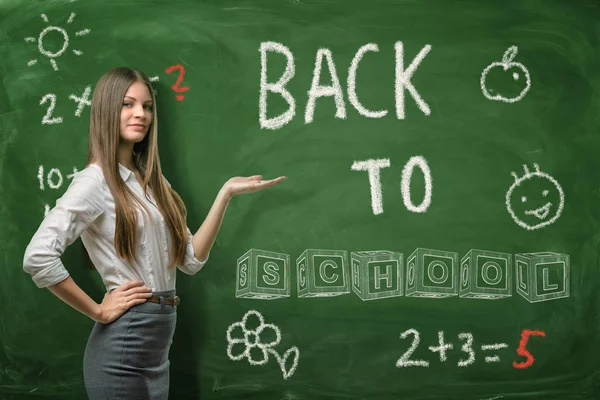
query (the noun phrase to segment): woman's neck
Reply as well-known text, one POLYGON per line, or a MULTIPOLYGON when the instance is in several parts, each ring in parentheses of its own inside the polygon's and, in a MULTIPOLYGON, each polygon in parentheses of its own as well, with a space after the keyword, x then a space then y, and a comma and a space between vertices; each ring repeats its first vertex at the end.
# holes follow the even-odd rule
POLYGON ((133 155, 133 146, 121 146, 119 149, 117 157, 119 163, 126 167, 127 168, 133 171, 135 171, 135 167, 133 155))

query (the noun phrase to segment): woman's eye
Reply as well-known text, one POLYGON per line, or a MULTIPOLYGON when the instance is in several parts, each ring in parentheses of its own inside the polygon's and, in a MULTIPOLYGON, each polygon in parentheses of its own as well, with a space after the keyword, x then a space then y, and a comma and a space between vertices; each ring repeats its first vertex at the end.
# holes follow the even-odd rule
POLYGON ((131 106, 131 103, 125 102, 124 101, 123 106, 131 106))
POLYGON ((151 105, 147 105, 143 107, 145 107, 145 108, 151 111, 152 111, 152 106, 151 105))

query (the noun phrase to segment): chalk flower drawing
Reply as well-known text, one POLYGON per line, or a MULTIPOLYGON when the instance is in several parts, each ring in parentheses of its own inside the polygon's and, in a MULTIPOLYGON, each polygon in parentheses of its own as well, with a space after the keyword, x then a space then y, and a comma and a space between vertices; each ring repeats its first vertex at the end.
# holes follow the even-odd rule
MULTIPOLYGON (((523 64, 513 61, 518 52, 517 46, 510 46, 503 55, 502 61, 493 63, 486 67, 482 73, 480 80, 480 86, 485 97, 490 100, 494 100, 509 103, 513 103, 522 99, 531 87, 531 81, 529 73, 527 69, 523 64), (499 91, 489 87, 489 83, 485 83, 488 76, 492 71, 500 76, 506 74, 510 74, 516 88, 511 88, 516 91, 507 96, 507 93, 501 94, 494 94, 499 91)), ((503 91, 510 90, 510 88, 503 87, 503 91)))
POLYGON ((548 174, 541 172, 538 165, 534 164, 535 172, 530 172, 525 164, 524 169, 525 174, 520 178, 513 172, 511 173, 515 179, 506 194, 505 202, 508 211, 514 221, 520 226, 528 230, 535 230, 551 224, 558 219, 562 212, 564 205, 564 193, 558 181, 548 174))
POLYGON ((246 358, 250 365, 265 365, 269 360, 269 354, 273 355, 277 361, 283 374, 284 380, 293 375, 298 364, 299 356, 299 351, 297 347, 293 346, 281 355, 273 348, 281 342, 281 334, 279 328, 272 324, 266 324, 263 317, 257 310, 250 310, 243 317, 241 321, 233 323, 228 327, 226 336, 228 341, 227 352, 228 357, 235 362, 246 358), (286 369, 287 359, 293 355, 292 364, 289 369, 286 369), (242 351, 235 354, 234 348, 240 347, 242 351))
MULTIPOLYGON (((50 59, 50 63, 55 71, 58 71, 58 66, 55 59, 63 54, 69 46, 69 35, 65 29, 57 26, 48 26, 42 30, 37 39, 33 37, 26 37, 24 41, 32 43, 37 42, 40 54, 49 58, 50 59), (60 35, 62 35, 62 46, 56 51, 50 51, 44 47, 44 38, 51 32, 56 32, 60 35)), ((90 31, 90 29, 84 29, 79 31, 75 32, 75 36, 82 36, 87 35, 90 31)), ((27 66, 30 67, 38 63, 38 59, 32 59, 28 61, 27 66)), ((67 24, 71 24, 77 14, 71 13, 67 22, 67 24)), ((83 54, 82 50, 74 49, 72 51, 75 55, 79 56, 83 54)), ((44 14, 41 14, 41 17, 44 22, 49 23, 48 17, 44 14)))

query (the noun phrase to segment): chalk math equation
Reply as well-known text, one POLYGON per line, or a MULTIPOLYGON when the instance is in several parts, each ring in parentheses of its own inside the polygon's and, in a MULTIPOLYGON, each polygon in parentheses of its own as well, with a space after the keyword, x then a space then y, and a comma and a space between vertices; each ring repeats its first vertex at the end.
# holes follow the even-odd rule
MULTIPOLYGON (((437 343, 425 347, 433 354, 437 353, 440 363, 448 362, 449 353, 458 352, 456 363, 457 367, 468 367, 476 362, 476 355, 479 351, 485 354, 484 359, 485 363, 499 363, 501 359, 500 353, 510 348, 507 343, 492 343, 482 344, 477 347, 474 343, 474 336, 468 332, 462 332, 457 335, 457 341, 456 345, 452 342, 446 342, 444 331, 438 331, 438 339, 437 343)), ((396 362, 396 367, 400 368, 419 367, 430 367, 430 360, 418 359, 413 357, 414 353, 418 350, 421 343, 421 336, 418 330, 414 329, 408 329, 400 334, 400 339, 410 341, 410 345, 407 349, 396 362)), ((525 369, 531 367, 535 361, 534 355, 528 350, 527 346, 531 337, 546 337, 546 333, 541 330, 536 330, 524 329, 521 333, 519 343, 516 352, 517 360, 513 361, 512 366, 516 369, 525 369)))

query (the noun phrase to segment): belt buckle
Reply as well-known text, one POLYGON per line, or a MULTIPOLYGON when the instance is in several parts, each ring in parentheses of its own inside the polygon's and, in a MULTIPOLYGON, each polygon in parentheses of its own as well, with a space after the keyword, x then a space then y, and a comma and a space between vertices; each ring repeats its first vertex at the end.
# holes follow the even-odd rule
POLYGON ((174 304, 173 302, 174 307, 177 307, 178 306, 180 302, 180 298, 177 296, 175 296, 174 299, 174 304))

